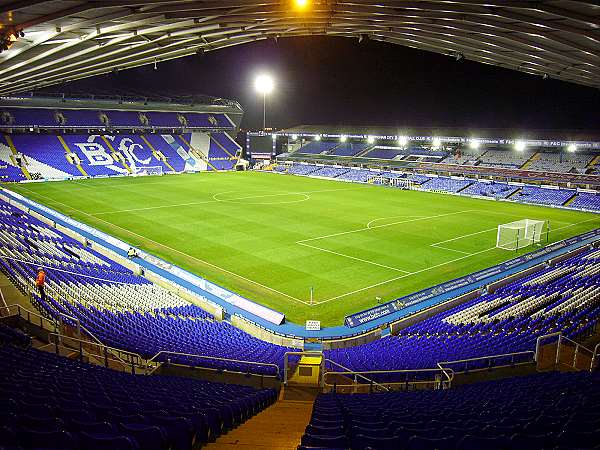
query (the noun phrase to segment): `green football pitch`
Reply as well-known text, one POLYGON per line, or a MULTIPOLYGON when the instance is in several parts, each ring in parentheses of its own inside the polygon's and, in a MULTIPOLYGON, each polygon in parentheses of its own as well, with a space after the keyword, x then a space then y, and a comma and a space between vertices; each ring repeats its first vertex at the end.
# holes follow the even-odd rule
POLYGON ((555 241, 599 227, 600 215, 588 213, 416 191, 405 191, 377 186, 256 172, 224 172, 155 177, 97 179, 12 185, 9 188, 180 266, 255 301, 285 313, 289 320, 300 323, 307 319, 320 319, 325 326, 342 324, 345 315, 375 305, 378 297, 385 301, 485 268, 516 256, 517 252, 495 249, 497 228, 499 224, 527 218, 550 221, 549 242, 555 241))

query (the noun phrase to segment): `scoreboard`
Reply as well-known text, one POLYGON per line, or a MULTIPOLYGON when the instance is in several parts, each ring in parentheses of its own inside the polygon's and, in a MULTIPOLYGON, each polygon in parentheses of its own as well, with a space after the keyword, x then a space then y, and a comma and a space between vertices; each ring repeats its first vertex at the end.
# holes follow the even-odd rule
POLYGON ((271 135, 251 135, 250 132, 247 136, 247 154, 250 159, 258 159, 269 160, 274 158, 276 154, 276 144, 271 135))

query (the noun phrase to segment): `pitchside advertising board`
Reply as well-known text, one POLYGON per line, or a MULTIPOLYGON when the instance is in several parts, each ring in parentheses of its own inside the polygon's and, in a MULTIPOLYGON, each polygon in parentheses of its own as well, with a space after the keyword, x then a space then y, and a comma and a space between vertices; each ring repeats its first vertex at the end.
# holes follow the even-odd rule
POLYGON ((345 325, 352 328, 386 316, 405 308, 430 299, 435 297, 486 279, 510 270, 520 265, 558 250, 588 239, 600 236, 600 228, 589 232, 560 241, 532 252, 470 275, 452 280, 447 282, 418 292, 352 315, 346 316, 345 321, 345 325))

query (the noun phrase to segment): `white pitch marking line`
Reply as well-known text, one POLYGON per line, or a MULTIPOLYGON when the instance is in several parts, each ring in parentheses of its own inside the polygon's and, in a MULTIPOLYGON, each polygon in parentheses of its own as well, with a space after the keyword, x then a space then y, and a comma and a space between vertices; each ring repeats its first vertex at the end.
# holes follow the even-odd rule
POLYGON ((444 250, 451 251, 463 254, 470 255, 470 254, 471 253, 460 250, 450 248, 441 246, 434 244, 430 244, 431 247, 444 250))
MULTIPOLYGON (((222 202, 220 203, 234 202, 237 200, 242 200, 254 198, 258 198, 288 195, 305 195, 315 193, 345 190, 355 190, 353 189, 333 189, 329 190, 312 191, 300 192, 292 192, 272 194, 252 196, 247 196, 223 200, 216 198, 220 195, 224 195, 228 193, 233 193, 238 191, 232 191, 217 193, 212 196, 212 200, 165 205, 137 208, 99 212, 92 214, 93 216, 115 214, 129 212, 143 211, 168 208, 173 208, 185 206, 192 206, 211 203, 222 202)), ((295 203, 300 202, 297 200, 285 203, 295 203)), ((305 201, 309 199, 308 197, 299 201, 305 201)), ((276 202, 275 204, 279 204, 284 202, 276 202)))
POLYGON ((432 266, 413 272, 393 278, 392 279, 359 289, 334 297, 316 303, 319 304, 324 303, 341 298, 345 297, 352 294, 360 292, 385 284, 401 279, 439 267, 458 261, 465 259, 472 256, 490 251, 496 249, 496 247, 492 247, 484 250, 468 254, 464 256, 457 258, 432 266))
POLYGON ((491 231, 496 231, 498 227, 490 229, 489 229, 463 235, 453 238, 441 241, 430 244, 432 246, 436 246, 440 244, 457 240, 467 237, 491 231))
MULTIPOLYGON (((318 304, 329 302, 338 299, 382 285, 420 273, 455 262, 460 260, 496 249, 498 247, 492 247, 484 250, 468 254, 464 256, 420 270, 404 275, 400 276, 353 291, 315 303, 318 304)), ((567 228, 595 220, 599 220, 596 218, 592 218, 554 229, 554 231, 567 228)))
POLYGON ((400 269, 371 261, 352 256, 326 249, 300 242, 298 244, 314 249, 333 254, 358 261, 377 266, 395 271, 400 272, 407 274, 411 273, 411 272, 400 269))
POLYGON ((301 240, 295 243, 300 243, 323 239, 333 237, 366 231, 381 228, 392 226, 400 224, 432 219, 435 218, 448 216, 470 212, 474 212, 476 210, 464 210, 455 212, 442 214, 431 216, 427 216, 419 218, 406 220, 402 221, 393 222, 388 224, 376 225, 369 228, 365 227, 363 228, 320 236, 301 240))
MULTIPOLYGON (((166 245, 124 228, 105 220, 61 202, 53 199, 43 199, 46 201, 50 201, 64 206, 87 216, 93 217, 109 225, 120 229, 128 233, 180 254, 189 258, 205 264, 228 274, 235 276, 248 282, 259 286, 293 300, 310 306, 310 303, 284 293, 255 281, 247 278, 236 273, 220 267, 212 263, 203 260, 166 245)), ((36 193, 25 188, 22 188, 33 195, 39 197, 36 193)))
POLYGON ((427 216, 417 215, 397 215, 399 216, 395 216, 383 217, 377 218, 372 220, 367 223, 366 228, 371 228, 371 224, 373 224, 375 222, 380 221, 386 219, 401 217, 405 217, 420 218, 426 217, 427 216))

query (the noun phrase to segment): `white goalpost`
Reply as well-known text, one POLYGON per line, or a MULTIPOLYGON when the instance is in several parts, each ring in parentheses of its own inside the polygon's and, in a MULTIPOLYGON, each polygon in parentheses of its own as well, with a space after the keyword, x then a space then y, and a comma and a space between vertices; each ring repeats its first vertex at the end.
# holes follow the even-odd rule
POLYGON ((158 175, 163 175, 163 167, 161 166, 143 166, 141 167, 136 167, 133 172, 134 177, 135 176, 139 176, 158 175))
POLYGON ((541 242, 541 237, 545 221, 526 219, 498 225, 497 240, 496 247, 507 250, 517 250, 541 242))
POLYGON ((401 189, 412 189, 414 185, 412 181, 405 178, 388 177, 380 176, 373 176, 366 181, 371 184, 375 184, 384 185, 395 187, 401 189))

